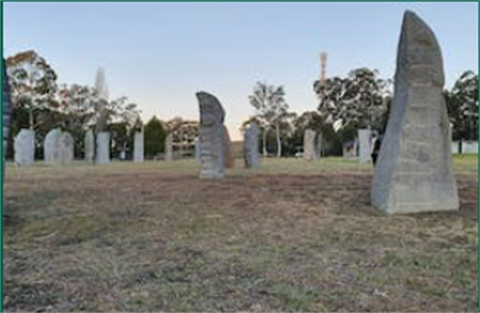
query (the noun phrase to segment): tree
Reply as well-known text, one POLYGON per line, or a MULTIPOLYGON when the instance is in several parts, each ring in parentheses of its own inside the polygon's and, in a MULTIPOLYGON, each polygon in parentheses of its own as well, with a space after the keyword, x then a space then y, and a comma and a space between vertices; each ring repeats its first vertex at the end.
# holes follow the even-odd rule
POLYGON ((145 150, 145 154, 149 156, 154 156, 159 153, 164 151, 165 147, 164 148, 165 142, 166 134, 161 121, 154 115, 145 126, 144 131, 145 150))
POLYGON ((453 139, 460 142, 460 150, 462 141, 469 140, 478 140, 478 75, 471 71, 465 71, 455 83, 451 90, 452 91, 445 91, 445 97, 450 120, 453 127, 453 139))
POLYGON ((268 85, 267 83, 257 82, 253 90, 253 94, 249 96, 250 104, 256 109, 256 117, 262 129, 262 143, 264 156, 267 156, 267 133, 270 128, 275 127, 276 140, 277 144, 277 157, 282 156, 282 146, 280 129, 281 121, 287 115, 288 105, 284 100, 285 92, 283 86, 268 85))
POLYGON ((314 84, 314 89, 318 96, 319 100, 319 105, 318 110, 325 120, 325 122, 331 124, 335 131, 345 128, 357 129, 369 127, 377 129, 382 129, 385 122, 385 111, 387 110, 386 99, 391 93, 390 91, 391 81, 378 78, 378 71, 373 71, 367 68, 360 68, 350 72, 348 77, 344 78, 335 77, 327 80, 324 84, 320 84, 317 80, 314 84))
POLYGON ((57 76, 52 67, 48 64, 44 58, 39 56, 35 51, 31 51, 22 52, 10 57, 6 60, 7 72, 11 89, 12 104, 16 107, 22 107, 28 112, 29 118, 29 128, 33 130, 44 120, 38 120, 37 116, 39 112, 56 109, 58 104, 55 100, 55 96, 57 89, 57 76))

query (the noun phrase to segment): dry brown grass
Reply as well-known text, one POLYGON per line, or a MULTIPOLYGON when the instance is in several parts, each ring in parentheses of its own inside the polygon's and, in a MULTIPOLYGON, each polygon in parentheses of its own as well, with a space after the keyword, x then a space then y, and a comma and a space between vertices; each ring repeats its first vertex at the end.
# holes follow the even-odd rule
POLYGON ((5 188, 4 269, 4 310, 9 311, 374 311, 472 311, 478 308, 478 178, 476 161, 456 161, 456 171, 462 205, 459 212, 402 216, 385 216, 369 206, 370 167, 336 160, 307 165, 300 160, 265 161, 262 170, 250 172, 237 167, 222 181, 198 180, 195 163, 191 161, 147 163, 143 165, 118 163, 107 166, 52 168, 41 166, 20 169, 8 168, 5 188))

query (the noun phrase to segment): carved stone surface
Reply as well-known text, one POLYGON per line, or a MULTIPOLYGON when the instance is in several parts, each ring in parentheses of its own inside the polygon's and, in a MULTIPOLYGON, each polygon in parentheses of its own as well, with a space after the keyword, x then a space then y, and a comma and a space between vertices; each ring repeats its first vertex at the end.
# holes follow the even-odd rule
POLYGON ((17 135, 14 140, 14 159, 16 164, 21 166, 24 165, 31 165, 34 163, 35 147, 35 131, 27 129, 22 129, 17 135))
POLYGON ((225 163, 225 168, 230 169, 234 168, 235 164, 235 160, 233 148, 231 140, 229 134, 228 130, 224 125, 224 147, 225 157, 224 155, 225 163))
POLYGON ((92 130, 88 130, 85 135, 84 140, 84 145, 85 161, 88 163, 94 163, 95 151, 95 140, 94 135, 92 130))
POLYGON ((370 162, 371 158, 371 130, 369 129, 359 129, 358 131, 359 153, 359 163, 363 164, 368 163, 370 162))
POLYGON ((144 161, 144 132, 142 131, 140 132, 136 132, 134 136, 134 154, 133 158, 135 163, 143 163, 144 161))
POLYGON ((195 140, 195 159, 197 164, 201 164, 201 154, 200 152, 201 150, 199 138, 197 137, 195 140))
POLYGON ((110 162, 110 133, 108 132, 101 132, 97 134, 96 141, 96 156, 95 154, 96 159, 95 163, 98 164, 109 164, 110 162))
POLYGON ((5 63, 6 65, 5 59, 3 63, 4 64, 3 69, 3 99, 2 97, 3 105, 3 109, 2 113, 3 117, 3 158, 2 162, 3 170, 3 176, 5 176, 5 160, 7 153, 8 140, 10 124, 11 116, 11 107, 10 90, 9 86, 7 73, 5 63))
POLYGON ((173 160, 173 134, 171 133, 169 134, 168 134, 165 140, 165 161, 167 161, 169 162, 173 160))
POLYGON ((245 132, 244 137, 244 160, 246 168, 258 168, 260 165, 260 161, 258 141, 259 129, 257 123, 251 123, 245 132))
POLYGON ((315 141, 316 133, 315 131, 308 129, 306 129, 304 133, 304 147, 303 158, 308 161, 312 161, 316 159, 317 156, 316 153, 315 141))
POLYGON ((50 131, 46 136, 44 140, 44 160, 46 164, 53 165, 58 165, 69 164, 73 163, 74 157, 74 140, 72 136, 67 132, 62 132, 60 128, 55 128, 50 131))
POLYGON ((220 178, 224 177, 225 167, 224 134, 224 125, 225 111, 216 97, 204 92, 198 92, 196 95, 199 102, 200 114, 200 124, 199 139, 201 147, 201 165, 200 178, 220 178))
POLYGON ((374 206, 389 213, 401 213, 455 210, 459 208, 458 190, 451 169, 451 155, 450 151, 451 141, 446 105, 442 94, 444 83, 443 61, 439 45, 431 29, 414 13, 407 11, 404 17, 398 49, 394 96, 391 112, 372 181, 371 201, 374 206))

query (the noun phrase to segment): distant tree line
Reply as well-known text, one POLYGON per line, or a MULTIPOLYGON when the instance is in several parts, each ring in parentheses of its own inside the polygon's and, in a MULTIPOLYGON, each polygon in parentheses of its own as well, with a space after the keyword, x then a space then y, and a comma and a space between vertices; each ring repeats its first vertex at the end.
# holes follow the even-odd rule
MULTIPOLYGON (((323 82, 315 81, 312 87, 318 98, 318 107, 314 110, 298 114, 288 111, 288 106, 284 98, 286 93, 283 86, 270 85, 264 82, 259 82, 254 86, 252 95, 249 96, 250 103, 255 110, 255 114, 242 124, 242 131, 250 122, 256 122, 261 129, 260 142, 263 155, 292 156, 303 149, 303 137, 305 129, 311 129, 321 134, 323 141, 323 152, 327 155, 342 155, 344 143, 355 140, 358 129, 369 128, 379 133, 384 133, 388 120, 393 94, 393 80, 381 78, 378 71, 365 68, 360 68, 352 71, 345 77, 332 77, 323 82)), ((478 75, 471 71, 465 71, 458 79, 450 90, 445 90, 444 94, 452 129, 452 140, 457 141, 478 141, 478 75)))

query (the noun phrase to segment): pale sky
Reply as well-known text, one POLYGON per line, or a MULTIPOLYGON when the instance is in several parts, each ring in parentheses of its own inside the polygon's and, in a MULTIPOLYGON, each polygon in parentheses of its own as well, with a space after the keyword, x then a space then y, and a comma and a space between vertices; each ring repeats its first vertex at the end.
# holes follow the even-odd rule
POLYGON ((201 90, 214 94, 219 98, 226 111, 226 123, 232 138, 238 141, 240 124, 255 113, 247 100, 256 82, 261 81, 284 86, 290 110, 299 113, 317 109, 317 101, 311 85, 319 76, 319 52, 328 52, 327 76, 346 76, 351 69, 366 67, 379 70, 382 77, 390 78, 394 75, 396 52, 403 12, 408 9, 417 13, 433 29, 442 48, 447 84, 451 85, 464 70, 473 70, 478 73, 478 2, 378 3, 267 2, 193 3, 148 2, 136 3, 95 2, 76 3, 8 2, 4 4, 4 23, 3 44, 5 57, 33 48, 50 63, 57 72, 59 83, 94 85, 97 67, 104 66, 111 97, 126 96, 141 109, 144 122, 154 115, 165 120, 178 116, 198 121, 199 115, 195 93, 201 90))

